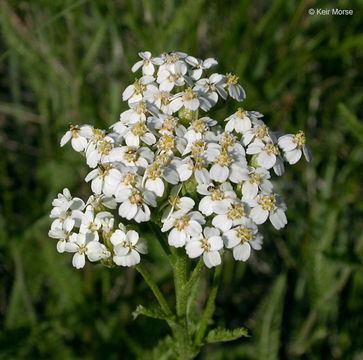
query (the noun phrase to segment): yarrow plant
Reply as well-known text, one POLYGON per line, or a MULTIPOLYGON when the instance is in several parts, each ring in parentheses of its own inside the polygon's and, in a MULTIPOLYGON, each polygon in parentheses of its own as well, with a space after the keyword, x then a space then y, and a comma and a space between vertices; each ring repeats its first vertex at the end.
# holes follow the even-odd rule
POLYGON ((141 76, 123 90, 122 99, 128 103, 129 109, 120 114, 120 118, 108 131, 97 129, 90 125, 71 125, 61 140, 61 147, 70 142, 75 151, 83 154, 90 170, 84 181, 90 183, 92 194, 86 202, 71 195, 67 188, 52 202, 50 237, 58 240, 56 251, 73 253, 72 265, 78 269, 85 267, 86 261, 99 262, 107 266, 136 267, 155 294, 160 306, 156 308, 138 307, 135 313, 165 319, 172 329, 173 337, 169 338, 174 358, 187 359, 195 357, 204 343, 231 340, 246 334, 244 329, 227 330, 223 329, 212 330, 206 335, 207 325, 212 316, 221 271, 224 253, 230 250, 235 261, 247 261, 252 251, 262 250, 263 239, 258 226, 269 220, 275 229, 280 230, 287 224, 286 205, 281 196, 275 193, 271 179, 272 175, 283 176, 285 163, 294 164, 304 155, 307 161, 311 161, 311 154, 304 133, 282 135, 271 130, 265 123, 261 113, 236 106, 236 111, 225 119, 212 119, 207 113, 219 102, 231 98, 237 103, 244 102, 246 95, 236 74, 205 74, 218 64, 214 58, 203 60, 178 52, 165 54, 155 57, 149 51, 138 53, 141 59, 132 68, 132 72, 141 71, 141 76), (176 309, 174 313, 143 263, 143 258, 148 252, 148 241, 160 242, 173 268, 176 296, 176 309), (189 302, 198 292, 198 282, 204 265, 208 268, 216 267, 212 288, 204 311, 200 316, 191 313, 189 302), (190 259, 200 258, 190 274, 190 259), (146 228, 153 230, 154 238, 142 233, 146 228))

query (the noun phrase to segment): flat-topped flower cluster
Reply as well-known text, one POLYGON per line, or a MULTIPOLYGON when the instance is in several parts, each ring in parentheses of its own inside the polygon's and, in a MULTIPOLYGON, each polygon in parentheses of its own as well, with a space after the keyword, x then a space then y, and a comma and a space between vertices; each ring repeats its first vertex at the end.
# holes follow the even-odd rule
POLYGON ((139 61, 132 67, 133 73, 141 69, 142 75, 124 90, 121 98, 128 103, 129 109, 121 113, 119 121, 112 125, 109 133, 89 125, 71 126, 61 140, 61 147, 70 141, 74 150, 83 154, 90 169, 84 181, 89 182, 93 193, 87 201, 72 197, 67 188, 53 202, 53 209, 50 216, 54 219, 48 236, 58 239, 57 251, 74 253, 73 264, 76 268, 82 268, 87 260, 132 267, 140 262, 140 254, 147 254, 147 243, 138 232, 140 223, 152 221, 165 233, 169 245, 178 248, 183 247, 190 258, 202 256, 206 267, 218 266, 221 261, 220 252, 223 248, 231 249, 236 260, 247 261, 252 249, 261 250, 263 238, 257 227, 269 220, 277 230, 287 225, 285 202, 274 191, 270 180, 272 170, 278 177, 284 174, 284 161, 294 165, 303 155, 310 162, 311 155, 303 132, 285 135, 272 132, 262 119, 263 114, 237 107, 236 111, 225 119, 212 119, 207 112, 219 102, 229 97, 241 103, 246 96, 237 76, 232 74, 206 73, 218 63, 212 58, 203 60, 178 52, 153 57, 150 52, 141 52, 139 61))

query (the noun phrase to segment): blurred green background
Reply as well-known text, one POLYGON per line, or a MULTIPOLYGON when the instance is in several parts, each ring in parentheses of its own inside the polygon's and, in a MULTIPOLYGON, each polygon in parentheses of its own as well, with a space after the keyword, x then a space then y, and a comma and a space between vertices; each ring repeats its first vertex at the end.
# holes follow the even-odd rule
MULTIPOLYGON (((363 359, 363 237, 362 214, 363 124, 360 119, 363 99, 362 76, 362 3, 358 1, 266 1, 197 0, 101 1, 1 0, 0 172, 0 359, 164 359, 161 351, 147 352, 169 331, 162 322, 139 317, 134 321, 131 314, 137 304, 155 303, 153 296, 133 269, 110 269, 97 265, 78 271, 71 267, 71 255, 57 254, 55 241, 47 237, 51 200, 66 186, 75 195, 87 198, 91 190, 83 180, 87 170, 82 158, 68 146, 60 150, 59 141, 69 124, 89 123, 105 129, 115 121, 125 106, 121 101, 121 92, 134 77, 130 70, 139 51, 150 50, 156 55, 162 52, 180 50, 199 57, 215 57, 220 63, 217 71, 237 73, 247 93, 246 108, 264 113, 266 122, 274 130, 289 132, 305 131, 314 156, 312 164, 301 162, 295 167, 288 166, 284 178, 276 180, 275 185, 288 202, 288 227, 278 232, 269 224, 264 225, 265 247, 246 263, 227 261, 214 319, 216 324, 232 328, 245 325, 252 336, 230 343, 211 345, 205 348, 199 359, 249 359, 253 360, 292 359, 363 359), (354 9, 354 16, 308 16, 308 8, 354 9)), ((168 265, 156 245, 145 262, 161 264, 151 269, 162 288, 172 302, 173 292, 168 265)), ((236 109, 232 100, 226 108, 219 108, 214 115, 222 118, 236 109)), ((206 272, 200 300, 202 306, 208 288, 210 273, 206 272)))

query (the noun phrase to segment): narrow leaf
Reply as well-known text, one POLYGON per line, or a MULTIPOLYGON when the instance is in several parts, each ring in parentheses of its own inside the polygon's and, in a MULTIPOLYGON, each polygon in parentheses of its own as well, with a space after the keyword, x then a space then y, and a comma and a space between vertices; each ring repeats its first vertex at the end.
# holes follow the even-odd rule
POLYGON ((139 315, 142 315, 153 318, 157 319, 172 320, 170 316, 166 315, 162 309, 159 306, 155 307, 149 307, 147 308, 142 305, 138 305, 135 311, 132 313, 135 320, 139 315))
POLYGON ((205 338, 206 343, 212 343, 221 342, 232 341, 237 339, 243 336, 245 337, 248 336, 248 330, 244 328, 237 328, 233 330, 230 330, 222 328, 218 328, 211 330, 207 335, 206 340, 205 338))

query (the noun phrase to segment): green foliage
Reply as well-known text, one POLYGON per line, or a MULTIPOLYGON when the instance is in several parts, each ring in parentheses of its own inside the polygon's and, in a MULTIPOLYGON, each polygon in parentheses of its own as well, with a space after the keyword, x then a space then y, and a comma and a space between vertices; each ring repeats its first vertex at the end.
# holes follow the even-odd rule
POLYGON ((221 328, 211 330, 207 335, 205 339, 206 343, 214 343, 219 342, 230 341, 238 339, 244 336, 244 337, 248 336, 248 332, 247 329, 243 328, 239 328, 231 330, 229 330, 221 328))
MULTIPOLYGON (((64 186, 85 199, 90 190, 82 181, 87 171, 82 160, 68 147, 60 149, 59 142, 69 123, 89 123, 105 128, 116 121, 122 108, 121 92, 134 77, 129 69, 137 59, 137 51, 148 50, 155 52, 178 50, 202 57, 212 56, 219 60, 222 71, 232 70, 239 75, 247 93, 245 109, 262 111, 271 127, 286 132, 305 131, 313 152, 313 163, 287 167, 284 182, 275 181, 288 203, 289 226, 278 233, 268 225, 264 226, 264 247, 246 264, 232 262, 227 255, 212 328, 246 328, 251 336, 228 343, 207 345, 200 359, 360 359, 363 355, 361 301, 363 294, 363 275, 361 269, 363 258, 362 197, 363 133, 361 117, 363 96, 361 71, 363 40, 360 30, 362 19, 360 2, 340 0, 319 2, 250 0, 182 1, 170 0, 131 1, 71 0, 61 1, 40 0, 28 1, 3 0, 1 4, 1 28, 0 151, 0 275, 0 359, 136 359, 170 359, 173 352, 167 326, 161 320, 140 316, 134 321, 131 314, 138 304, 155 303, 153 296, 134 269, 105 268, 101 265, 86 267, 82 272, 72 269, 69 255, 56 253, 55 242, 47 237, 51 201, 64 186), (310 8, 353 8, 354 16, 309 16, 306 11, 310 8)), ((188 293, 187 314, 191 330, 200 317, 212 279, 211 272, 205 271, 203 279, 194 283, 188 293)), ((154 242, 149 257, 155 279, 168 299, 174 299, 168 260, 162 253, 160 245, 154 242)), ((219 108, 212 115, 221 121, 236 108, 219 108)), ((155 309, 138 308, 140 313, 156 314, 155 309)))
POLYGON ((159 307, 145 307, 141 305, 138 305, 134 312, 132 313, 135 320, 139 315, 142 315, 156 319, 168 320, 172 320, 170 316, 166 315, 163 310, 159 307))

